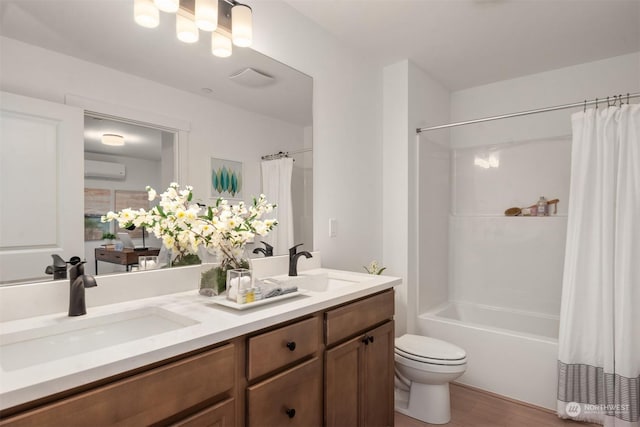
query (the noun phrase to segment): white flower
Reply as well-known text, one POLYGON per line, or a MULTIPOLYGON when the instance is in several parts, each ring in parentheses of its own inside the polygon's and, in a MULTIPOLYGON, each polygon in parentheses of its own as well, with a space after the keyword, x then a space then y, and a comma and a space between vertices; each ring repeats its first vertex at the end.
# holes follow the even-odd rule
MULTIPOLYGON (((240 266, 240 262, 246 243, 253 240, 256 234, 266 236, 278 224, 275 219, 261 220, 262 215, 272 211, 275 205, 268 203, 265 196, 261 195, 248 206, 243 202, 233 205, 223 198, 219 198, 214 206, 203 209, 197 204, 191 202, 193 187, 187 185, 182 190, 177 183, 171 183, 165 192, 159 195, 159 203, 148 211, 141 209, 137 211, 127 208, 117 213, 109 212, 100 219, 104 222, 117 221, 122 228, 132 225, 145 227, 162 240, 164 246, 183 255, 196 253, 201 245, 210 252, 214 252, 224 265, 240 266)), ((146 189, 150 200, 158 198, 156 191, 148 185, 146 189)))

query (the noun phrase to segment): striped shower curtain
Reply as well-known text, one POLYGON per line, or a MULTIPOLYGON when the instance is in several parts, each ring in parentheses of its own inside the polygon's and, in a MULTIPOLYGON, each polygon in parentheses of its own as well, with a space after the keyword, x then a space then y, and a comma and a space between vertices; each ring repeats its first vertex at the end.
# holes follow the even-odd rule
POLYGON ((560 322, 558 373, 558 413, 559 417, 588 421, 614 427, 640 427, 640 105, 623 105, 604 109, 592 109, 572 115, 573 136, 570 197, 560 322))

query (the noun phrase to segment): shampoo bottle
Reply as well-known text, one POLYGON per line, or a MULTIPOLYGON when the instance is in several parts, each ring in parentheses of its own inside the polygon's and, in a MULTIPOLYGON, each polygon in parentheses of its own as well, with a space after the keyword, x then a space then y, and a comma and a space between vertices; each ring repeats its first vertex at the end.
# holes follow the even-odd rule
POLYGON ((547 201, 543 196, 539 196, 541 197, 537 203, 537 216, 545 216, 547 215, 547 211, 548 205, 547 201))

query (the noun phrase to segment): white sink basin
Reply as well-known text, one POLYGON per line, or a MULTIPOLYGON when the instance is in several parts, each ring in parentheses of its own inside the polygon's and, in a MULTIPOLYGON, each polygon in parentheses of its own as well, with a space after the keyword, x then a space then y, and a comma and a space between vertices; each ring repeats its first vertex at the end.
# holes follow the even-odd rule
POLYGON ((317 292, 324 292, 329 290, 333 290, 339 287, 356 283, 355 281, 340 279, 331 277, 327 272, 315 272, 313 271, 299 272, 297 276, 289 276, 287 275, 277 276, 273 278, 284 287, 296 286, 298 289, 317 292))
POLYGON ((0 365, 4 371, 11 371, 120 344, 190 326, 199 323, 191 319, 157 307, 149 307, 104 316, 75 318, 65 317, 58 324, 0 335, 0 365))

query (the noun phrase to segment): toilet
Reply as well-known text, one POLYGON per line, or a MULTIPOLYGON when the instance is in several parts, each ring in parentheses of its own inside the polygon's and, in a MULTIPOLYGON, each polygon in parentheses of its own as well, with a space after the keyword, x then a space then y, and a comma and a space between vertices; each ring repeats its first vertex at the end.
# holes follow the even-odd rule
POLYGON ((466 354, 463 349, 450 343, 430 337, 407 334, 395 339, 395 369, 396 373, 395 410, 406 415, 424 422, 434 424, 446 424, 451 420, 450 405, 449 383, 462 375, 466 369, 466 354))

